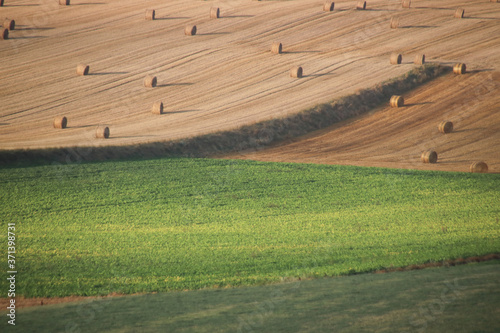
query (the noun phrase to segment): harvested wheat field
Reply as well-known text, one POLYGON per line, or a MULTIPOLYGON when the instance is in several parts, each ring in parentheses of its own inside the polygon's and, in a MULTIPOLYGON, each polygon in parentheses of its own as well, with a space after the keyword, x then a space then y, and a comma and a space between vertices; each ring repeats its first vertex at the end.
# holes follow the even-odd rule
POLYGON ((397 108, 390 107, 389 103, 367 114, 345 121, 303 137, 263 150, 235 154, 228 157, 268 161, 318 163, 399 168, 468 172, 472 162, 483 161, 487 162, 489 172, 500 172, 500 96, 498 92, 500 88, 500 72, 482 71, 465 75, 447 74, 411 92, 405 99, 405 106, 397 108), (421 153, 427 150, 435 150, 438 156, 437 163, 428 164, 421 161, 421 153), (439 127, 442 121, 449 121, 453 124, 451 132, 446 134, 440 132, 439 127))
MULTIPOLYGON (((460 110, 438 109, 439 105, 461 105, 469 84, 476 84, 486 80, 492 84, 491 73, 500 70, 500 5, 486 1, 413 1, 410 9, 402 7, 400 1, 378 0, 368 1, 366 10, 355 10, 357 1, 336 1, 334 11, 323 12, 324 1, 311 0, 289 1, 216 1, 182 0, 137 2, 132 0, 72 1, 69 6, 60 6, 56 1, 18 0, 13 6, 8 0, 0 10, 0 14, 17 21, 7 40, 0 40, 0 150, 56 147, 126 145, 173 140, 226 130, 298 112, 313 105, 340 97, 400 75, 415 67, 413 60, 417 54, 426 54, 426 63, 438 63, 450 66, 456 63, 467 64, 467 73, 459 77, 440 79, 442 89, 403 97, 410 106, 390 111, 399 114, 411 111, 412 118, 403 118, 378 112, 374 120, 384 124, 386 117, 401 122, 397 129, 403 145, 413 146, 412 136, 435 142, 431 148, 438 150, 439 162, 435 165, 414 165, 421 152, 410 154, 409 147, 398 151, 384 150, 391 160, 388 164, 376 156, 361 158, 352 150, 352 158, 346 149, 338 156, 319 153, 311 161, 323 163, 355 163, 402 167, 455 169, 447 160, 452 156, 464 160, 480 158, 451 149, 459 142, 450 137, 471 135, 475 138, 494 132, 495 116, 489 113, 489 120, 482 118, 483 103, 499 104, 493 93, 483 101, 471 100, 471 106, 460 110), (436 139, 431 134, 442 120, 453 120, 457 132, 436 139), (108 125, 113 134, 106 140, 95 140, 96 127, 108 125), (62 114, 68 118, 68 127, 62 130, 53 129, 53 119, 62 114), (299 64, 305 71, 300 81, 290 77, 289 70, 299 64), (414 113, 429 109, 447 116, 430 119, 414 113), (159 84, 152 89, 144 87, 143 80, 148 75, 156 76, 159 84), (152 114, 151 105, 160 100, 166 104, 162 115, 152 114), (390 65, 389 58, 393 52, 404 55, 401 65, 390 65), (88 75, 77 75, 74 68, 79 64, 87 64, 91 69, 88 75), (283 44, 283 54, 272 54, 270 48, 275 41, 283 44), (475 124, 467 123, 465 116, 472 109, 477 109, 475 124), (183 29, 190 25, 197 25, 197 35, 186 36, 183 29), (397 15, 400 20, 399 29, 389 29, 390 18, 397 15), (466 15, 462 20, 453 18, 456 7, 464 8, 466 15), (220 8, 220 18, 215 20, 209 16, 211 7, 220 8), (153 8, 155 12, 155 20, 144 20, 145 11, 153 8), (485 132, 461 131, 484 126, 485 132), (417 126, 428 128, 428 132, 413 132, 417 126), (447 146, 439 146, 440 140, 446 140, 447 146)), ((499 138, 494 136, 474 144, 483 152, 499 138)), ((498 164, 481 154, 481 159, 487 162, 491 171, 498 170, 498 164)), ((336 150, 326 144, 320 150, 336 150)), ((367 139, 370 133, 364 133, 359 142, 367 139)), ((345 133, 353 136, 353 129, 345 133)))

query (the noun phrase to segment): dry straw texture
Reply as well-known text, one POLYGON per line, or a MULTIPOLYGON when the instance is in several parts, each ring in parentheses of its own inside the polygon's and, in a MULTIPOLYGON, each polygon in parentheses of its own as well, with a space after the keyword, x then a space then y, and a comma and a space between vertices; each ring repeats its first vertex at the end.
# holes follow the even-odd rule
POLYGON ((62 5, 70 5, 70 0, 59 0, 59 4, 62 5))
POLYGON ((402 60, 402 54, 392 53, 390 59, 390 63, 395 65, 397 64, 401 64, 402 60))
POLYGON ((438 126, 439 132, 444 133, 444 134, 451 133, 453 130, 453 123, 449 121, 442 121, 438 126))
POLYGON ((109 127, 103 126, 98 126, 96 130, 96 138, 99 138, 106 139, 110 137, 110 132, 109 127))
POLYGON ((14 30, 15 28, 15 20, 10 20, 12 19, 5 18, 3 22, 3 28, 9 29, 10 30, 14 30))
POLYGON ((155 114, 159 115, 163 114, 163 103, 161 102, 155 102, 153 105, 152 109, 152 113, 155 114))
POLYGON ((404 99, 403 97, 398 95, 395 95, 391 97, 390 102, 390 106, 393 107, 400 107, 404 106, 404 99))
POLYGON ((414 63, 414 64, 418 65, 422 65, 425 64, 425 55, 423 54, 418 54, 415 56, 414 63))
POLYGON ((437 154, 435 151, 431 150, 425 150, 421 155, 421 159, 423 163, 436 163, 438 158, 437 154))
POLYGON ((390 26, 391 29, 397 29, 399 26, 399 18, 397 17, 391 17, 390 26))
POLYGON ((488 167, 486 163, 481 161, 479 162, 475 162, 470 165, 470 172, 475 173, 487 173, 488 171, 488 167))
POLYGON ((402 3, 402 7, 405 8, 410 8, 411 4, 411 0, 403 0, 402 3))
POLYGON ((295 67, 290 70, 290 77, 297 78, 301 78, 303 75, 303 71, 302 67, 298 66, 299 67, 295 67))
POLYGON ((81 76, 88 75, 89 71, 89 66, 87 65, 82 64, 78 64, 77 67, 76 73, 81 76))
POLYGON ((53 123, 53 127, 59 129, 63 129, 67 127, 67 118, 63 116, 61 117, 57 117, 55 118, 53 123))
POLYGON ((454 65, 453 70, 454 73, 459 75, 467 73, 466 72, 466 65, 462 63, 458 63, 454 65))
POLYGON ((147 11, 146 9, 145 15, 145 19, 148 20, 155 20, 155 10, 149 9, 147 11))
POLYGON ((326 1, 323 6, 323 11, 328 12, 333 11, 334 9, 334 2, 328 1, 326 1))
POLYGON ((464 16, 465 10, 461 8, 457 8, 454 14, 454 17, 457 18, 463 18, 464 16))
POLYGON ((356 7, 357 10, 365 10, 366 8, 366 1, 358 1, 356 7))
POLYGON ((184 34, 190 36, 196 35, 197 29, 196 25, 188 25, 188 27, 187 25, 184 32, 186 33, 184 34))
POLYGON ((278 42, 276 42, 272 44, 271 51, 274 54, 281 54, 282 52, 282 44, 278 42))
POLYGON ((217 7, 211 7, 210 12, 210 18, 215 19, 220 18, 220 9, 217 7))
POLYGON ((7 38, 8 40, 9 34, 9 30, 4 28, 0 30, 2 31, 1 32, 0 39, 6 40, 7 38))
POLYGON ((157 79, 156 76, 149 75, 144 78, 144 86, 150 88, 156 87, 157 83, 157 79))

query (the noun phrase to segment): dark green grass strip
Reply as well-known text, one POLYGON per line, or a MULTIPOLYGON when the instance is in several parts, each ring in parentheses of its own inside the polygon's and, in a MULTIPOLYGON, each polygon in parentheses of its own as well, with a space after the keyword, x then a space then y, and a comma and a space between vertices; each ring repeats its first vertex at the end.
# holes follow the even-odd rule
POLYGON ((500 306, 499 261, 485 263, 384 274, 367 274, 336 278, 329 278, 267 286, 152 294, 91 300, 78 303, 53 305, 19 310, 15 329, 6 325, 6 315, 0 323, 1 332, 19 331, 26 332, 186 332, 287 332, 440 332, 500 332, 498 313, 500 306))

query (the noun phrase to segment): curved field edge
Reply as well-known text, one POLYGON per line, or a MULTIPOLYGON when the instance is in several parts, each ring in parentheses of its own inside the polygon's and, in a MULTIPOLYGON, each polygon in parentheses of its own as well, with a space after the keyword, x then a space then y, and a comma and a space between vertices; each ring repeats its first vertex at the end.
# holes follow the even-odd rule
MULTIPOLYGON (((39 166, 0 169, 1 212, 5 223, 15 223, 18 235, 19 297, 47 297, 105 295, 265 284, 291 280, 353 274, 463 257, 478 256, 499 252, 500 225, 498 221, 499 175, 418 171, 340 166, 176 158, 167 159, 73 164, 64 169, 52 166, 39 166)), ((8 290, 6 281, 0 281, 1 290, 8 290)))
POLYGON ((397 78, 381 83, 370 89, 363 89, 356 93, 327 103, 323 103, 298 113, 282 118, 273 119, 244 126, 235 130, 225 131, 173 141, 148 143, 129 146, 84 147, 37 149, 9 150, 0 150, 0 165, 12 165, 30 163, 68 163, 86 161, 98 161, 134 158, 181 157, 205 157, 252 149, 261 149, 275 143, 288 139, 298 137, 317 130, 325 128, 340 121, 363 114, 384 103, 388 102, 391 96, 405 93, 443 74, 451 71, 451 67, 434 64, 427 64, 416 68, 397 78))
MULTIPOLYGON (((496 314, 500 305, 498 277, 500 262, 496 261, 455 267, 407 271, 381 275, 367 274, 337 278, 328 278, 272 285, 222 290, 209 290, 138 295, 123 297, 108 297, 77 302, 22 309, 17 312, 18 325, 28 332, 61 332, 65 331, 106 332, 155 332, 162 331, 175 332, 328 332, 334 328, 335 332, 362 332, 387 331, 410 332, 489 332, 498 331, 500 325, 496 314)), ((0 329, 7 325, 5 320, 0 323, 0 329)))

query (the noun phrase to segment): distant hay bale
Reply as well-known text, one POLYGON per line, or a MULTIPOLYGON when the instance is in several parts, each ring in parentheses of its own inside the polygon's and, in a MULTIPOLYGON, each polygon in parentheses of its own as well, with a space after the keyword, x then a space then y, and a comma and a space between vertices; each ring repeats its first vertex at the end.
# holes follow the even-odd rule
POLYGON ((425 64, 425 55, 423 54, 418 54, 415 56, 414 63, 414 64, 418 65, 422 65, 425 64))
POLYGON ((211 7, 210 12, 210 18, 215 19, 221 18, 220 17, 220 9, 217 7, 211 7))
POLYGON ((281 54, 282 52, 282 44, 278 42, 276 42, 272 44, 271 51, 274 54, 281 54))
POLYGON ((334 10, 334 2, 330 1, 326 1, 323 6, 323 11, 328 12, 330 12, 334 10))
POLYGON ((66 6, 70 5, 70 0, 59 0, 59 5, 63 5, 66 6))
POLYGON ((391 29, 397 29, 399 26, 399 18, 397 17, 391 17, 390 26, 391 29))
POLYGON ((453 69, 453 73, 460 75, 465 74, 466 72, 466 65, 462 63, 458 63, 454 65, 453 69))
POLYGON ((1 32, 0 39, 5 40, 7 40, 9 37, 9 30, 5 28, 2 28, 1 30, 0 28, 1 32))
POLYGON ((393 95, 390 100, 390 106, 393 107, 400 107, 404 106, 404 98, 401 96, 397 95, 393 95))
POLYGON ((14 30, 15 28, 15 20, 10 20, 12 19, 5 18, 3 22, 3 28, 9 29, 10 30, 14 30))
POLYGON ((186 33, 184 34, 188 36, 192 36, 196 35, 197 29, 196 25, 188 25, 187 27, 186 25, 186 27, 184 32, 186 33))
POLYGON ((77 67, 76 73, 81 76, 88 75, 89 71, 89 66, 87 65, 82 64, 78 64, 77 67))
POLYGON ((358 1, 356 7, 357 10, 365 10, 366 8, 366 1, 358 1))
POLYGON ((475 173, 487 173, 488 171, 488 167, 486 163, 481 161, 479 162, 475 162, 470 165, 470 172, 475 173))
POLYGON ((98 126, 96 130, 96 138, 107 139, 110 137, 110 132, 109 127, 103 126, 98 126))
POLYGON ((394 65, 399 64, 401 64, 402 60, 402 54, 392 53, 390 59, 390 63, 394 65))
POLYGON ((442 121, 438 126, 439 132, 444 133, 442 134, 447 134, 452 132, 453 130, 453 123, 449 121, 442 121))
POLYGON ((144 78, 144 86, 148 88, 151 88, 156 87, 157 83, 157 79, 156 76, 148 75, 144 78))
POLYGON ((67 127, 67 118, 64 116, 60 117, 56 117, 53 122, 53 127, 57 129, 63 129, 67 127))
POLYGON ((303 71, 302 67, 298 66, 299 67, 295 67, 290 70, 290 77, 297 78, 301 78, 303 75, 303 71))
POLYGON ((464 16, 465 10, 461 8, 457 8, 454 14, 454 17, 457 18, 463 18, 464 16))
POLYGON ((153 105, 152 109, 152 113, 155 114, 159 115, 163 114, 163 104, 160 100, 160 102, 155 102, 153 105))
POLYGON ((149 9, 147 9, 145 13, 145 20, 155 20, 155 10, 149 9))
POLYGON ((411 0, 403 0, 402 3, 402 7, 405 8, 410 8, 411 4, 411 0))
POLYGON ((421 155, 421 161, 424 163, 436 163, 438 158, 437 154, 435 151, 431 150, 425 150, 421 155))

